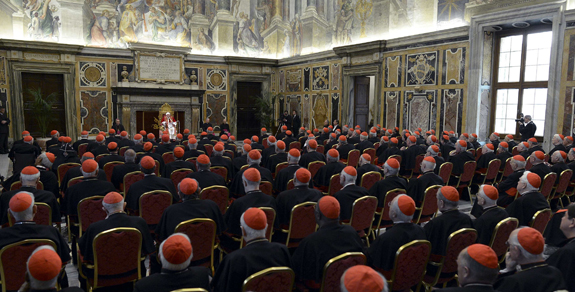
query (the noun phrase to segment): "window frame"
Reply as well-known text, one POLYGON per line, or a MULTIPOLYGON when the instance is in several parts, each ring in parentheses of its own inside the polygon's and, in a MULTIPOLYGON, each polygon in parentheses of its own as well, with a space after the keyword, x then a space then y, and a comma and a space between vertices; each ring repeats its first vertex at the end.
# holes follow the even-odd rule
MULTIPOLYGON (((518 89, 518 101, 516 115, 517 119, 523 106, 523 95, 525 89, 536 88, 545 88, 549 91, 549 80, 551 77, 551 72, 547 81, 524 81, 525 77, 527 50, 527 35, 535 33, 546 32, 552 32, 552 24, 542 24, 523 29, 512 29, 496 32, 494 36, 492 72, 492 91, 490 123, 490 133, 494 133, 495 129, 497 106, 497 91, 500 89, 518 89), (522 35, 523 39, 521 53, 520 74, 518 82, 498 82, 499 75, 500 47, 502 38, 517 35, 522 35)), ((515 122, 515 133, 512 133, 515 139, 519 139, 521 136, 519 132, 519 125, 515 122)), ((539 141, 543 141, 543 136, 534 136, 539 141)), ((500 138, 505 136, 507 134, 500 134, 500 138)), ((553 45, 550 50, 553 51, 553 45)))

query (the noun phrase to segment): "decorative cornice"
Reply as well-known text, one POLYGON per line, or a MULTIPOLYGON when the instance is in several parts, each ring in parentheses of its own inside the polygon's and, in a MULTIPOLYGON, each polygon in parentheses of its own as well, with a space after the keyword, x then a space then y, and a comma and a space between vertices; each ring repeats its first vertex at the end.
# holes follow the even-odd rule
POLYGON ((414 35, 392 39, 387 40, 386 46, 386 50, 396 50, 400 48, 408 48, 414 46, 418 46, 418 47, 440 43, 444 43, 454 41, 458 41, 469 38, 469 26, 464 26, 460 27, 443 30, 435 31, 418 35, 414 35))
POLYGON ((9 15, 14 13, 20 11, 20 9, 8 0, 0 0, 0 10, 4 11, 9 15))
POLYGON ((316 62, 324 60, 328 60, 335 59, 339 58, 336 53, 332 50, 328 50, 322 52, 314 53, 301 56, 292 57, 283 59, 279 59, 277 65, 280 66, 286 66, 299 64, 304 63, 312 62, 316 62))
POLYGON ((79 54, 85 46, 78 45, 64 44, 48 42, 34 41, 17 40, 11 39, 0 39, 0 48, 9 50, 34 51, 46 53, 50 52, 54 53, 67 54, 79 54))
POLYGON ((382 51, 385 49, 387 41, 385 40, 378 40, 374 41, 365 43, 356 44, 345 46, 334 47, 333 50, 338 56, 343 57, 347 56, 351 54, 356 55, 360 55, 369 54, 382 51))
POLYGON ((223 58, 227 64, 241 64, 254 65, 275 66, 279 63, 277 59, 255 58, 242 57, 232 56, 227 56, 223 58))

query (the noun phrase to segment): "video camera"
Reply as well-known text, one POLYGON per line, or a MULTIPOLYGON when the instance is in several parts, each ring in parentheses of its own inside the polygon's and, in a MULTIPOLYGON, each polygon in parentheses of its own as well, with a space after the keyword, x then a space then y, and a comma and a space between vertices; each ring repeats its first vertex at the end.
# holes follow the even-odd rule
POLYGON ((523 113, 520 113, 519 116, 520 118, 519 119, 515 119, 516 122, 519 122, 524 123, 524 117, 523 113))

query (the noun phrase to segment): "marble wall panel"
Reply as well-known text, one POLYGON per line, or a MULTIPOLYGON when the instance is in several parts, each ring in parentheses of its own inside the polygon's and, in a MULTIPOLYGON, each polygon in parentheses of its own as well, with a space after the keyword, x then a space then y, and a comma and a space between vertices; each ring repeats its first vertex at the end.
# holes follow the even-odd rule
POLYGON ((304 67, 304 91, 310 91, 310 83, 311 69, 310 67, 306 67, 305 69, 304 67))
POLYGON ((312 107, 313 127, 316 128, 319 126, 322 126, 324 121, 330 117, 328 115, 329 111, 329 98, 330 100, 329 94, 313 94, 312 97, 313 102, 312 107))
POLYGON ((316 67, 313 67, 312 78, 312 83, 313 89, 314 91, 323 90, 329 90, 329 76, 330 78, 329 70, 329 66, 320 66, 316 67))
POLYGON ((7 89, 5 88, 0 88, 0 107, 7 107, 7 89))
POLYGON ((407 55, 406 60, 406 86, 434 85, 437 84, 437 67, 438 55, 437 50, 433 52, 427 52, 423 53, 411 54, 407 55))
POLYGON ((302 114, 301 114, 303 126, 307 128, 311 128, 311 120, 310 116, 311 102, 309 94, 304 94, 303 103, 302 108, 303 106, 302 114))
POLYGON ((462 89, 443 89, 442 92, 442 107, 440 115, 441 123, 441 127, 440 131, 454 131, 461 134, 462 118, 463 96, 462 89))
POLYGON ((79 69, 80 87, 107 87, 107 78, 106 63, 100 62, 79 62, 79 69))
POLYGON ((567 77, 567 81, 574 81, 575 79, 574 69, 575 67, 575 35, 571 35, 568 40, 569 44, 569 50, 567 77))
POLYGON ((103 91, 82 91, 80 93, 80 108, 81 128, 93 134, 97 134, 101 131, 107 131, 109 123, 108 118, 108 107, 107 92, 103 91))
POLYGON ((403 128, 414 130, 418 128, 427 129, 431 129, 435 126, 437 110, 436 99, 436 91, 434 90, 421 91, 423 92, 407 91, 405 92, 404 103, 404 121, 403 128))
POLYGON ((286 107, 290 115, 291 115, 293 110, 296 110, 301 117, 302 108, 301 99, 301 95, 288 95, 287 98, 286 103, 287 101, 287 107, 286 107))
POLYGON ((284 70, 280 70, 279 73, 279 92, 285 92, 286 88, 285 84, 286 84, 285 72, 284 70))
POLYGON ((207 69, 207 74, 206 72, 207 80, 207 90, 214 91, 227 91, 227 70, 217 69, 207 69))
POLYGON ((302 71, 304 71, 300 68, 301 69, 286 70, 286 92, 298 92, 302 91, 303 76, 302 71))
POLYGON ((1 56, 0 57, 0 85, 6 85, 7 83, 7 72, 6 58, 1 56))
POLYGON ((341 76, 341 66, 337 63, 335 63, 331 65, 331 80, 330 78, 331 85, 331 89, 334 90, 339 90, 340 86, 341 76))
POLYGON ((385 80, 384 87, 389 88, 401 87, 401 56, 392 56, 386 58, 385 71, 385 80))
POLYGON ((385 125, 386 128, 392 128, 399 125, 400 113, 400 109, 401 105, 400 100, 401 91, 390 91, 385 93, 385 108, 384 110, 386 114, 385 125))
POLYGON ((338 93, 332 93, 332 109, 331 120, 329 121, 333 122, 333 120, 338 119, 338 120, 340 119, 339 112, 340 112, 339 108, 340 94, 338 93))
POLYGON ((463 46, 459 48, 448 49, 443 52, 443 73, 442 84, 463 84, 465 76, 465 66, 466 50, 463 46))
POLYGON ((227 94, 209 93, 206 96, 206 117, 209 117, 215 131, 219 131, 219 126, 223 121, 224 118, 227 118, 227 94))

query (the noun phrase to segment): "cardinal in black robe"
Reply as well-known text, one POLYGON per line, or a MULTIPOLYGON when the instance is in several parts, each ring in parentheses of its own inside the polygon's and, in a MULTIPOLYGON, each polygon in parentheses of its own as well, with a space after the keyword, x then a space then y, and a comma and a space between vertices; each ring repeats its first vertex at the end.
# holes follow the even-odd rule
POLYGON ((10 244, 29 239, 48 239, 52 241, 56 244, 56 250, 63 264, 70 261, 70 249, 67 241, 54 226, 37 225, 34 221, 22 221, 17 223, 11 227, 0 229, 0 249, 10 244))
POLYGON ((67 189, 65 194, 63 198, 62 206, 66 206, 62 208, 64 213, 68 215, 77 215, 77 206, 80 201, 85 198, 93 196, 105 196, 107 193, 117 191, 113 184, 107 181, 100 180, 95 177, 84 177, 81 182, 74 185, 67 189))
MULTIPOLYGON (((276 154, 271 155, 268 159, 266 167, 268 169, 273 173, 277 172, 276 171, 276 166, 280 163, 287 162, 287 153, 283 152, 284 150, 285 152, 285 145, 282 140, 277 143, 281 144, 283 148, 279 148, 278 152, 276 152, 276 154)), ((278 147, 276 144, 276 148, 278 147)))
POLYGON ((125 155, 126 160, 125 164, 121 165, 115 166, 112 173, 111 181, 116 188, 116 189, 121 190, 120 186, 123 184, 124 178, 126 174, 140 170, 140 168, 139 164, 135 163, 135 157, 135 153, 133 153, 134 156, 130 159, 128 155, 128 150, 125 155))
POLYGON ((562 222, 564 220, 571 223, 567 224, 562 224, 560 228, 566 239, 559 245, 561 248, 552 254, 546 261, 549 265, 557 268, 562 274, 567 287, 568 291, 575 291, 575 279, 573 276, 575 272, 575 267, 573 264, 575 260, 575 227, 572 222, 575 216, 575 205, 570 205, 566 212, 556 214, 555 216, 559 215, 567 218, 561 218, 562 222))
POLYGON ((402 158, 401 163, 401 171, 405 174, 410 174, 412 170, 416 167, 416 157, 421 154, 426 154, 426 149, 416 144, 416 136, 410 136, 407 140, 407 149, 401 150, 400 154, 402 158))
POLYGON ((498 205, 493 205, 482 209, 482 214, 474 222, 474 226, 478 234, 477 242, 485 245, 489 245, 494 231, 497 224, 510 216, 507 213, 504 209, 497 206, 498 205))
POLYGON ((357 168, 357 172, 356 185, 360 186, 363 175, 369 172, 374 172, 372 171, 378 172, 382 174, 382 170, 377 166, 373 164, 370 163, 371 159, 371 157, 367 154, 362 154, 361 158, 360 156, 359 167, 357 168))
POLYGON ((143 179, 136 182, 131 185, 126 196, 127 209, 135 211, 139 210, 139 202, 141 195, 147 192, 160 190, 169 191, 172 195, 172 203, 177 203, 180 199, 174 186, 174 185, 170 179, 158 177, 153 173, 146 174, 146 169, 142 168, 146 176, 143 179))
POLYGON ((277 216, 279 225, 285 228, 289 225, 292 210, 294 206, 306 202, 316 202, 323 196, 320 191, 309 187, 308 184, 310 180, 310 173, 305 169, 301 169, 296 172, 296 176, 294 179, 294 189, 281 192, 276 198, 277 208, 277 216), (298 175, 301 179, 301 183, 297 178, 298 175))
POLYGON ((519 226, 529 226, 530 222, 537 211, 549 208, 549 204, 544 196, 536 190, 525 193, 522 193, 520 197, 515 200, 508 206, 507 206, 506 210, 510 217, 516 217, 519 221, 519 226))
POLYGON ((4 225, 8 223, 8 211, 10 199, 15 195, 20 192, 31 192, 34 196, 34 201, 37 203, 45 203, 50 206, 52 213, 52 223, 61 222, 60 204, 58 202, 56 196, 52 193, 48 191, 42 190, 38 190, 34 187, 27 187, 23 186, 20 189, 3 193, 0 197, 0 225, 4 225))
MULTIPOLYGON (((417 206, 421 207, 421 203, 423 202, 425 195, 425 191, 430 187, 436 185, 443 186, 443 179, 434 173, 435 164, 430 161, 423 160, 421 167, 422 173, 416 178, 410 179, 407 188, 407 193, 415 202, 417 206)), ((425 158, 429 160, 433 159, 435 161, 432 157, 425 158)))
POLYGON ((378 270, 389 271, 393 271, 396 253, 401 246, 415 240, 426 240, 426 236, 423 228, 410 222, 403 222, 392 225, 394 226, 386 229, 384 233, 377 237, 375 241, 370 246, 366 254, 369 266, 376 268, 378 270))
POLYGON ((299 165, 305 168, 307 168, 308 167, 310 163, 318 161, 325 162, 326 158, 324 154, 316 151, 317 145, 317 143, 314 139, 312 143, 311 140, 308 142, 307 153, 303 154, 299 162, 299 165))
POLYGON ((398 161, 394 159, 389 159, 384 165, 383 172, 384 170, 384 179, 377 182, 370 188, 368 192, 370 196, 375 196, 378 200, 378 208, 382 208, 384 203, 387 192, 388 192, 394 189, 400 189, 407 190, 407 181, 403 178, 398 176, 399 169, 400 167, 398 161))

